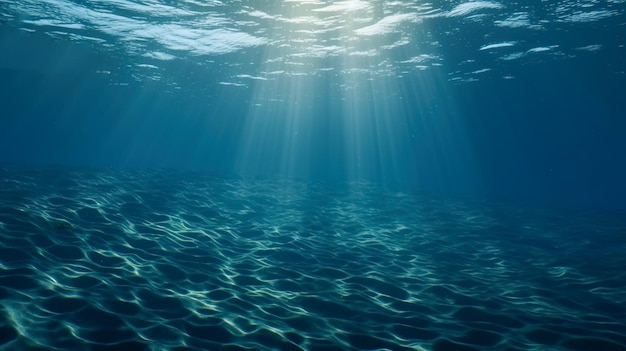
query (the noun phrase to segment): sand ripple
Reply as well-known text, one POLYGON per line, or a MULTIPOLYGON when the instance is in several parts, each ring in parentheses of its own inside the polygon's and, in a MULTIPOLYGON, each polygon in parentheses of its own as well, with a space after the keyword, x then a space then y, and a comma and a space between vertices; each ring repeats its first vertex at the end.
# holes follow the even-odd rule
POLYGON ((366 184, 331 186, 292 181, 247 181, 173 172, 110 172, 1 168, 0 173, 0 350, 184 350, 188 349, 241 350, 626 350, 626 239, 626 214, 600 210, 550 211, 471 201, 455 201, 402 193, 366 184))

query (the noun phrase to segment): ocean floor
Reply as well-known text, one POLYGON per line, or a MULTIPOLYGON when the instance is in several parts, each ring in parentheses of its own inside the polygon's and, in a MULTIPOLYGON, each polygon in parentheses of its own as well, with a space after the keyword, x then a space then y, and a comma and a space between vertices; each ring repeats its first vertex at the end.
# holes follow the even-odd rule
POLYGON ((99 171, 56 168, 38 169, 0 167, 0 350, 412 350, 445 351, 498 350, 626 350, 626 215, 621 211, 590 209, 551 210, 465 199, 451 199, 402 192, 365 183, 334 185, 266 179, 252 181, 169 171, 99 171))

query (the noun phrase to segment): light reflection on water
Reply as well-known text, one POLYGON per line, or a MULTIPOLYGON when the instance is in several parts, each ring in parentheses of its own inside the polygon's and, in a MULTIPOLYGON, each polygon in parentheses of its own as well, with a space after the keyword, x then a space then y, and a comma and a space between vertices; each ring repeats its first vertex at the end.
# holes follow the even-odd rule
POLYGON ((410 1, 331 1, 265 3, 180 1, 175 4, 163 1, 138 2, 126 0, 101 2, 64 0, 28 1, 3 1, 4 20, 29 31, 41 31, 59 39, 89 43, 113 51, 122 49, 124 55, 129 55, 136 70, 136 79, 148 81, 168 76, 174 68, 166 62, 174 60, 194 61, 207 66, 219 65, 233 72, 220 83, 233 86, 250 86, 258 79, 275 79, 279 76, 321 75, 328 69, 339 75, 380 76, 401 76, 427 70, 443 71, 451 81, 469 82, 484 79, 480 71, 486 69, 494 70, 490 76, 511 79, 518 63, 511 63, 503 67, 502 61, 523 61, 550 60, 581 55, 580 49, 591 46, 602 47, 606 38, 576 38, 574 32, 585 26, 591 28, 588 33, 600 31, 609 23, 624 14, 624 1, 562 1, 537 3, 530 6, 522 2, 472 1, 451 3, 446 1, 417 3, 410 1), (222 63, 220 55, 234 54, 222 63), (486 48, 499 48, 485 53, 479 53, 486 48), (535 57, 526 57, 529 52, 535 57))

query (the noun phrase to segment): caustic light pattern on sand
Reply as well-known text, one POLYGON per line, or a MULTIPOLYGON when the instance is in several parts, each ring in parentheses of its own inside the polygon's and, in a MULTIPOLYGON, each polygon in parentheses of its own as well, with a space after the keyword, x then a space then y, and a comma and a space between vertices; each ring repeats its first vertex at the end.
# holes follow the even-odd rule
POLYGON ((225 350, 539 350, 626 350, 626 298, 624 215, 604 212, 556 213, 475 202, 455 202, 396 192, 361 183, 337 187, 298 182, 264 181, 251 182, 178 173, 143 173, 83 172, 62 170, 28 171, 0 169, 0 350, 46 349, 73 350, 173 350, 196 349, 225 350))

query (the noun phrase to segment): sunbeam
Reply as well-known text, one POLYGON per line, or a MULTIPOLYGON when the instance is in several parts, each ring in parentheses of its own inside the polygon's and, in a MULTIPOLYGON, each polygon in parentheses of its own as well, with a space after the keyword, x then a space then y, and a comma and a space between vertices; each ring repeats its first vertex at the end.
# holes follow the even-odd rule
POLYGON ((282 351, 466 351, 599 350, 626 351, 626 161, 626 126, 624 96, 626 89, 626 0, 483 1, 359 0, 0 0, 0 350, 159 351, 163 350, 282 351))

